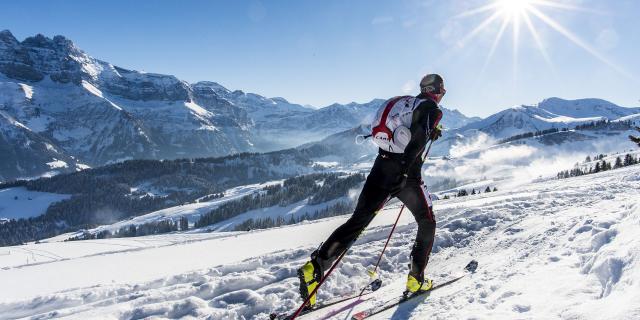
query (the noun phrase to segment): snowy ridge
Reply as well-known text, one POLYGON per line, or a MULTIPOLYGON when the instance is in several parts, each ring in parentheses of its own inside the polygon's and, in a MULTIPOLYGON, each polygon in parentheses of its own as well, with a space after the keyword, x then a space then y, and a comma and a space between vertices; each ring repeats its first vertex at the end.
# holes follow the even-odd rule
POLYGON ((462 134, 466 132, 476 130, 490 135, 495 138, 504 138, 522 133, 539 131, 552 128, 569 128, 581 123, 603 120, 615 120, 640 113, 640 108, 630 108, 622 107, 600 99, 589 99, 567 100, 556 98, 549 98, 533 106, 521 105, 504 110, 479 121, 469 124, 455 131, 462 134))
MULTIPOLYGON (((437 239, 427 273, 438 282, 461 268, 472 257, 480 262, 478 273, 425 297, 426 303, 415 302, 389 311, 374 319, 464 318, 470 314, 487 319, 540 318, 631 319, 639 317, 640 241, 637 236, 640 231, 640 166, 633 166, 582 177, 533 183, 510 190, 434 202, 438 222, 437 239)), ((261 231, 218 234, 179 234, 137 238, 42 244, 0 248, 0 280, 15 289, 0 292, 0 313, 7 317, 65 317, 80 319, 103 317, 122 318, 164 318, 265 319, 270 311, 286 312, 298 305, 295 269, 307 259, 309 252, 347 217, 337 217, 309 223, 261 231), (18 266, 17 262, 36 255, 44 262, 18 266), (51 272, 56 272, 58 277, 42 279, 51 272)), ((374 263, 398 211, 398 204, 390 204, 375 220, 319 293, 320 301, 358 290, 369 279, 364 269, 374 263)), ((353 310, 359 310, 400 293, 416 228, 407 213, 402 219, 381 265, 380 274, 385 286, 353 310)), ((347 309, 333 318, 344 319, 351 310, 347 309)), ((322 313, 300 319, 318 319, 322 313)))

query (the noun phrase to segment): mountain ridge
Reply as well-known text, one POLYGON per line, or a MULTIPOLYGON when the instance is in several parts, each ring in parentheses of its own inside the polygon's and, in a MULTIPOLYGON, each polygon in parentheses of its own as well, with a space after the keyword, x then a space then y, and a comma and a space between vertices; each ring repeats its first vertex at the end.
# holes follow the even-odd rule
MULTIPOLYGON (((47 37, 41 34, 18 41, 9 30, 0 31, 0 111, 2 140, 6 142, 6 153, 15 155, 4 160, 0 168, 0 180, 4 180, 79 170, 88 166, 97 166, 129 159, 165 159, 213 157, 243 152, 264 152, 290 148, 312 141, 318 141, 332 134, 347 130, 366 122, 367 117, 378 107, 380 100, 375 99, 367 103, 334 104, 323 108, 313 109, 290 102, 281 97, 269 98, 239 90, 230 90, 211 80, 190 84, 174 76, 129 70, 92 57, 64 36, 47 37), (45 141, 60 154, 49 154, 46 147, 32 149, 31 145, 46 145, 35 141, 45 141), (19 131, 29 130, 29 135, 21 134, 22 140, 16 140, 19 131), (59 161, 65 164, 53 167, 46 164, 59 161)), ((467 118, 462 115, 459 119, 464 122, 467 118)))

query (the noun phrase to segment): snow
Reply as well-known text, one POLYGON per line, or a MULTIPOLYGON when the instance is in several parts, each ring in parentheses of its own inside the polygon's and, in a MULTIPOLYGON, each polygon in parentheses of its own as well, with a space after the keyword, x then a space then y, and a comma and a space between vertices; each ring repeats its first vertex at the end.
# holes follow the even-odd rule
MULTIPOLYGON (((94 233, 107 230, 113 233, 123 227, 131 225, 139 225, 151 222, 156 222, 164 220, 170 220, 177 221, 182 217, 186 217, 191 225, 195 223, 201 215, 206 213, 229 201, 238 199, 247 195, 255 193, 259 190, 272 185, 281 184, 283 180, 274 180, 269 182, 239 186, 226 190, 223 197, 207 201, 202 201, 198 198, 195 203, 184 204, 163 209, 122 221, 109 225, 102 226, 88 230, 89 232, 94 233)), ((155 196, 163 196, 163 193, 145 185, 132 188, 131 192, 144 192, 148 195, 155 196)), ((53 238, 45 240, 45 242, 62 241, 79 234, 79 232, 75 232, 57 236, 53 238)))
POLYGON ((32 99, 33 95, 33 87, 22 83, 19 83, 20 86, 24 92, 25 96, 25 98, 30 99, 32 99))
POLYGON ((98 97, 103 98, 103 94, 100 90, 90 83, 84 80, 83 79, 81 85, 88 91, 94 95, 98 97))
POLYGON ((314 161, 314 166, 317 166, 327 168, 334 168, 338 167, 340 163, 337 161, 314 161))
POLYGON ((65 162, 61 160, 54 159, 54 161, 48 162, 47 161, 47 165, 52 169, 59 168, 68 168, 68 164, 65 162))
MULTIPOLYGON (((472 257, 480 262, 478 272, 448 287, 382 314, 374 319, 456 319, 472 317, 476 319, 632 319, 640 317, 640 210, 640 165, 575 178, 528 183, 508 190, 434 202, 438 228, 428 273, 437 282, 454 276, 472 257)), ((106 318, 127 318, 266 319, 269 312, 290 310, 298 305, 295 271, 307 258, 310 252, 348 217, 343 216, 267 230, 229 233, 182 233, 135 238, 46 243, 0 248, 0 282, 13 290, 0 290, 0 313, 5 317, 65 317, 71 319, 106 318)), ((398 211, 398 203, 392 203, 378 215, 318 294, 320 300, 355 291, 368 281, 365 268, 374 263, 398 211)), ((336 314, 332 319, 345 319, 352 310, 358 311, 401 293, 416 227, 410 214, 403 214, 378 273, 385 285, 360 304, 336 314)), ((319 312, 300 319, 320 319, 324 312, 319 312)))
POLYGON ((30 191, 23 187, 16 187, 14 188, 0 189, 0 218, 6 218, 13 219, 33 217, 44 213, 50 204, 66 199, 70 198, 70 195, 66 195, 34 191, 30 191))
POLYGON ((325 209, 329 206, 336 204, 338 202, 347 200, 347 197, 342 197, 330 201, 318 204, 308 204, 309 198, 286 206, 275 206, 251 210, 234 217, 208 227, 206 228, 216 231, 229 231, 233 230, 235 226, 251 218, 256 219, 256 218, 261 219, 270 218, 275 219, 282 216, 287 222, 292 217, 299 218, 305 214, 313 215, 316 210, 319 211, 325 209))
POLYGON ((211 116, 211 113, 202 107, 195 103, 191 102, 185 102, 184 104, 187 108, 191 110, 197 114, 201 116, 211 116))
POLYGON ((17 127, 22 128, 27 130, 31 130, 30 129, 5 112, 4 111, 0 111, 0 116, 1 116, 8 120, 8 122, 17 127))
POLYGON ((533 117, 539 120, 545 121, 553 123, 565 123, 586 122, 594 122, 598 121, 603 120, 603 117, 594 117, 576 118, 565 116, 559 116, 551 118, 544 118, 538 115, 534 115, 533 117))

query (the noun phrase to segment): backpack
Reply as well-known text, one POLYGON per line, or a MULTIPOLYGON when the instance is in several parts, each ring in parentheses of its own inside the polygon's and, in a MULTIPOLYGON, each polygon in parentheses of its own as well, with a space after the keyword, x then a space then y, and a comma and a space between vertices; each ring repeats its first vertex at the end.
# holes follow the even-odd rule
POLYGON ((371 125, 372 130, 371 135, 373 141, 380 149, 394 153, 403 153, 411 138, 410 126, 412 122, 413 112, 424 100, 411 96, 399 96, 388 100, 378 109, 371 125))

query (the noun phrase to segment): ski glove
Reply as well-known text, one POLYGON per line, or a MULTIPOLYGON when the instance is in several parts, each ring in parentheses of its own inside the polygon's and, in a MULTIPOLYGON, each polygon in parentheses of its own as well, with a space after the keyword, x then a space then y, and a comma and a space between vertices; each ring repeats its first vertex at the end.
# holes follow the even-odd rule
POLYGON ((442 132, 443 128, 441 124, 438 124, 431 132, 430 139, 433 141, 435 141, 442 136, 442 132))

